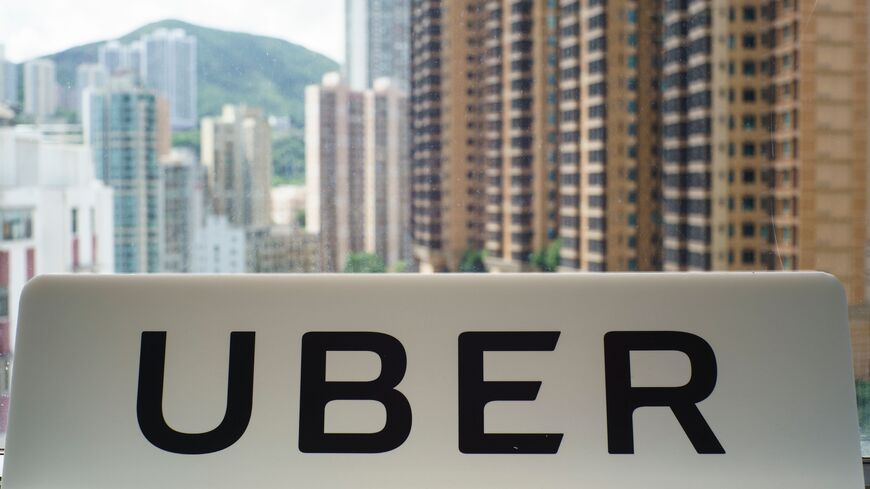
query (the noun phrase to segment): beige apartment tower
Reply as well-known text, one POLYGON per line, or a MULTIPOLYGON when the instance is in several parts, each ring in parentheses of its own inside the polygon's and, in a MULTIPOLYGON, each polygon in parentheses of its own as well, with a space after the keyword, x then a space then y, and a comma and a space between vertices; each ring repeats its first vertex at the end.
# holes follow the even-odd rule
POLYGON ((780 0, 737 3, 665 1, 661 83, 663 128, 664 266, 665 270, 820 270, 832 272, 844 283, 851 303, 863 301, 867 142, 867 4, 864 0, 780 0))
POLYGON ((226 105, 221 116, 203 118, 201 124, 201 159, 208 172, 208 185, 214 214, 226 216, 232 225, 244 227, 268 227, 271 223, 271 204, 270 195, 272 172, 272 145, 271 128, 260 110, 242 105, 238 106, 226 105))
POLYGON ((337 272, 342 270, 349 254, 365 251, 365 174, 366 168, 364 110, 365 101, 363 93, 351 90, 344 82, 338 73, 327 73, 323 78, 321 85, 306 86, 305 128, 306 156, 306 231, 320 236, 321 264, 324 272, 337 272))
POLYGON ((409 152, 408 143, 407 96, 389 78, 376 79, 373 88, 363 92, 352 90, 336 72, 324 75, 321 85, 306 87, 306 229, 310 233, 319 235, 322 268, 326 272, 342 271, 350 254, 361 252, 376 253, 389 267, 410 259, 409 152))
POLYGON ((493 1, 477 2, 481 25, 471 33, 478 35, 475 44, 479 46, 477 65, 469 71, 476 75, 478 103, 473 113, 480 114, 480 131, 476 146, 476 157, 483 162, 485 203, 484 239, 488 268, 493 271, 528 271, 531 254, 541 250, 557 237, 558 214, 557 176, 558 114, 558 45, 555 41, 558 30, 558 5, 554 2, 538 0, 521 2, 509 1, 493 1))
POLYGON ((661 268, 660 214, 659 94, 655 88, 658 76, 657 57, 661 32, 658 18, 661 2, 656 0, 583 2, 562 0, 560 20, 560 166, 559 179, 560 207, 561 269, 567 271, 653 271, 661 268))
POLYGON ((870 377, 870 320, 864 300, 867 187, 868 63, 867 4, 865 0, 768 0, 737 3, 709 1, 665 1, 663 13, 664 28, 661 72, 664 229, 664 270, 820 270, 832 273, 844 284, 853 313, 853 337, 856 346, 855 365, 858 376, 870 377))
POLYGON ((479 16, 476 1, 411 0, 411 19, 411 132, 412 163, 411 176, 412 228, 415 256, 421 272, 456 270, 464 253, 471 249, 483 249, 483 182, 482 163, 473 150, 476 141, 477 123, 472 113, 475 101, 474 92, 477 82, 469 72, 469 67, 475 63, 474 53, 480 49, 470 39, 469 28, 479 16))
POLYGON ((413 1, 412 6, 412 165, 413 231, 416 255, 422 271, 456 270, 464 252, 486 250, 488 268, 494 271, 517 271, 529 269, 529 258, 558 237, 558 109, 559 87, 558 3, 544 0, 523 1, 485 0, 446 1, 413 1))
POLYGON ((865 245, 867 238, 868 88, 868 3, 864 0, 805 0, 777 3, 772 20, 773 64, 769 89, 774 99, 772 114, 774 131, 772 144, 775 156, 772 161, 773 194, 771 202, 775 215, 775 255, 782 258, 772 263, 776 269, 815 269, 833 273, 844 285, 850 306, 855 373, 858 378, 870 379, 870 313, 865 298, 865 245))
POLYGON ((390 78, 379 78, 374 81, 373 87, 365 92, 364 120, 365 131, 365 247, 367 252, 378 255, 389 268, 402 262, 407 263, 411 258, 410 223, 410 189, 409 185, 410 169, 408 113, 408 102, 406 93, 400 90, 390 78))
POLYGON ((739 270, 763 270, 764 252, 770 214, 765 211, 765 170, 769 157, 765 70, 767 65, 765 24, 761 17, 762 2, 749 2, 734 6, 707 2, 666 2, 664 6, 661 86, 664 244, 664 269, 670 271, 739 270))
POLYGON ((771 205, 774 209, 776 238, 773 244, 775 253, 779 258, 773 264, 776 269, 816 269, 830 272, 837 276, 845 286, 850 303, 856 304, 864 299, 864 244, 866 240, 866 202, 868 99, 867 71, 868 67, 867 2, 863 0, 820 0, 778 3, 773 12, 771 31, 773 47, 769 90, 772 98, 772 177, 774 181, 771 205))

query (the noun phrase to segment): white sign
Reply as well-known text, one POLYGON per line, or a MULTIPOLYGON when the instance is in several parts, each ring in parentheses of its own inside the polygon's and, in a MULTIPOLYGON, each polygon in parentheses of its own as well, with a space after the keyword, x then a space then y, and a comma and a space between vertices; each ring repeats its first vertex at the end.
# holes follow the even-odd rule
POLYGON ((508 275, 504 276, 186 276, 42 277, 30 283, 22 298, 3 487, 162 488, 316 487, 321 488, 729 488, 862 488, 857 417, 845 301, 841 286, 827 274, 508 275))

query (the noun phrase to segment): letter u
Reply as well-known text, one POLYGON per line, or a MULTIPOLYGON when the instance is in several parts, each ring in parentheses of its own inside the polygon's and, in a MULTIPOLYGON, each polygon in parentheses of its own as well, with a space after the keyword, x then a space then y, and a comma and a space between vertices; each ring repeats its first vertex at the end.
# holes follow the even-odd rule
POLYGON ((181 433, 168 426, 163 413, 163 393, 165 364, 166 332, 147 331, 142 333, 137 404, 137 416, 140 429, 147 440, 160 449, 177 454, 206 454, 220 451, 233 445, 244 433, 249 423, 252 410, 255 339, 255 332, 231 332, 230 345, 226 409, 222 422, 213 430, 203 433, 181 433))

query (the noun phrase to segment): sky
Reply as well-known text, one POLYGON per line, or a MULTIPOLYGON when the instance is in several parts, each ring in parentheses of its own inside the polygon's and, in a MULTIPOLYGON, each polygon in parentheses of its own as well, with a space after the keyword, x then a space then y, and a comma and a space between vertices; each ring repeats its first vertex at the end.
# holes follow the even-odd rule
POLYGON ((344 23, 343 0, 0 0, 0 44, 5 45, 6 59, 19 62, 90 42, 117 38, 148 23, 169 18, 173 18, 204 26, 270 36, 296 43, 342 62, 344 57, 344 23))

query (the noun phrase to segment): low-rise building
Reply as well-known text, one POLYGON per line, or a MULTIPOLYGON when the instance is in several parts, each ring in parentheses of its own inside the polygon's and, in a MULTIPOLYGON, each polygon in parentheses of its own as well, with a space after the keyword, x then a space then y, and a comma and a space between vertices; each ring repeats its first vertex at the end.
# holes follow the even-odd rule
POLYGON ((246 264, 246 238, 244 229, 231 224, 226 216, 220 216, 208 215, 203 226, 197 230, 193 243, 193 251, 191 259, 191 273, 244 273, 246 264))
POLYGON ((307 233, 289 226, 273 226, 268 228, 262 228, 249 231, 247 235, 247 272, 252 273, 315 273, 321 271, 320 252, 320 243, 317 235, 307 233))

